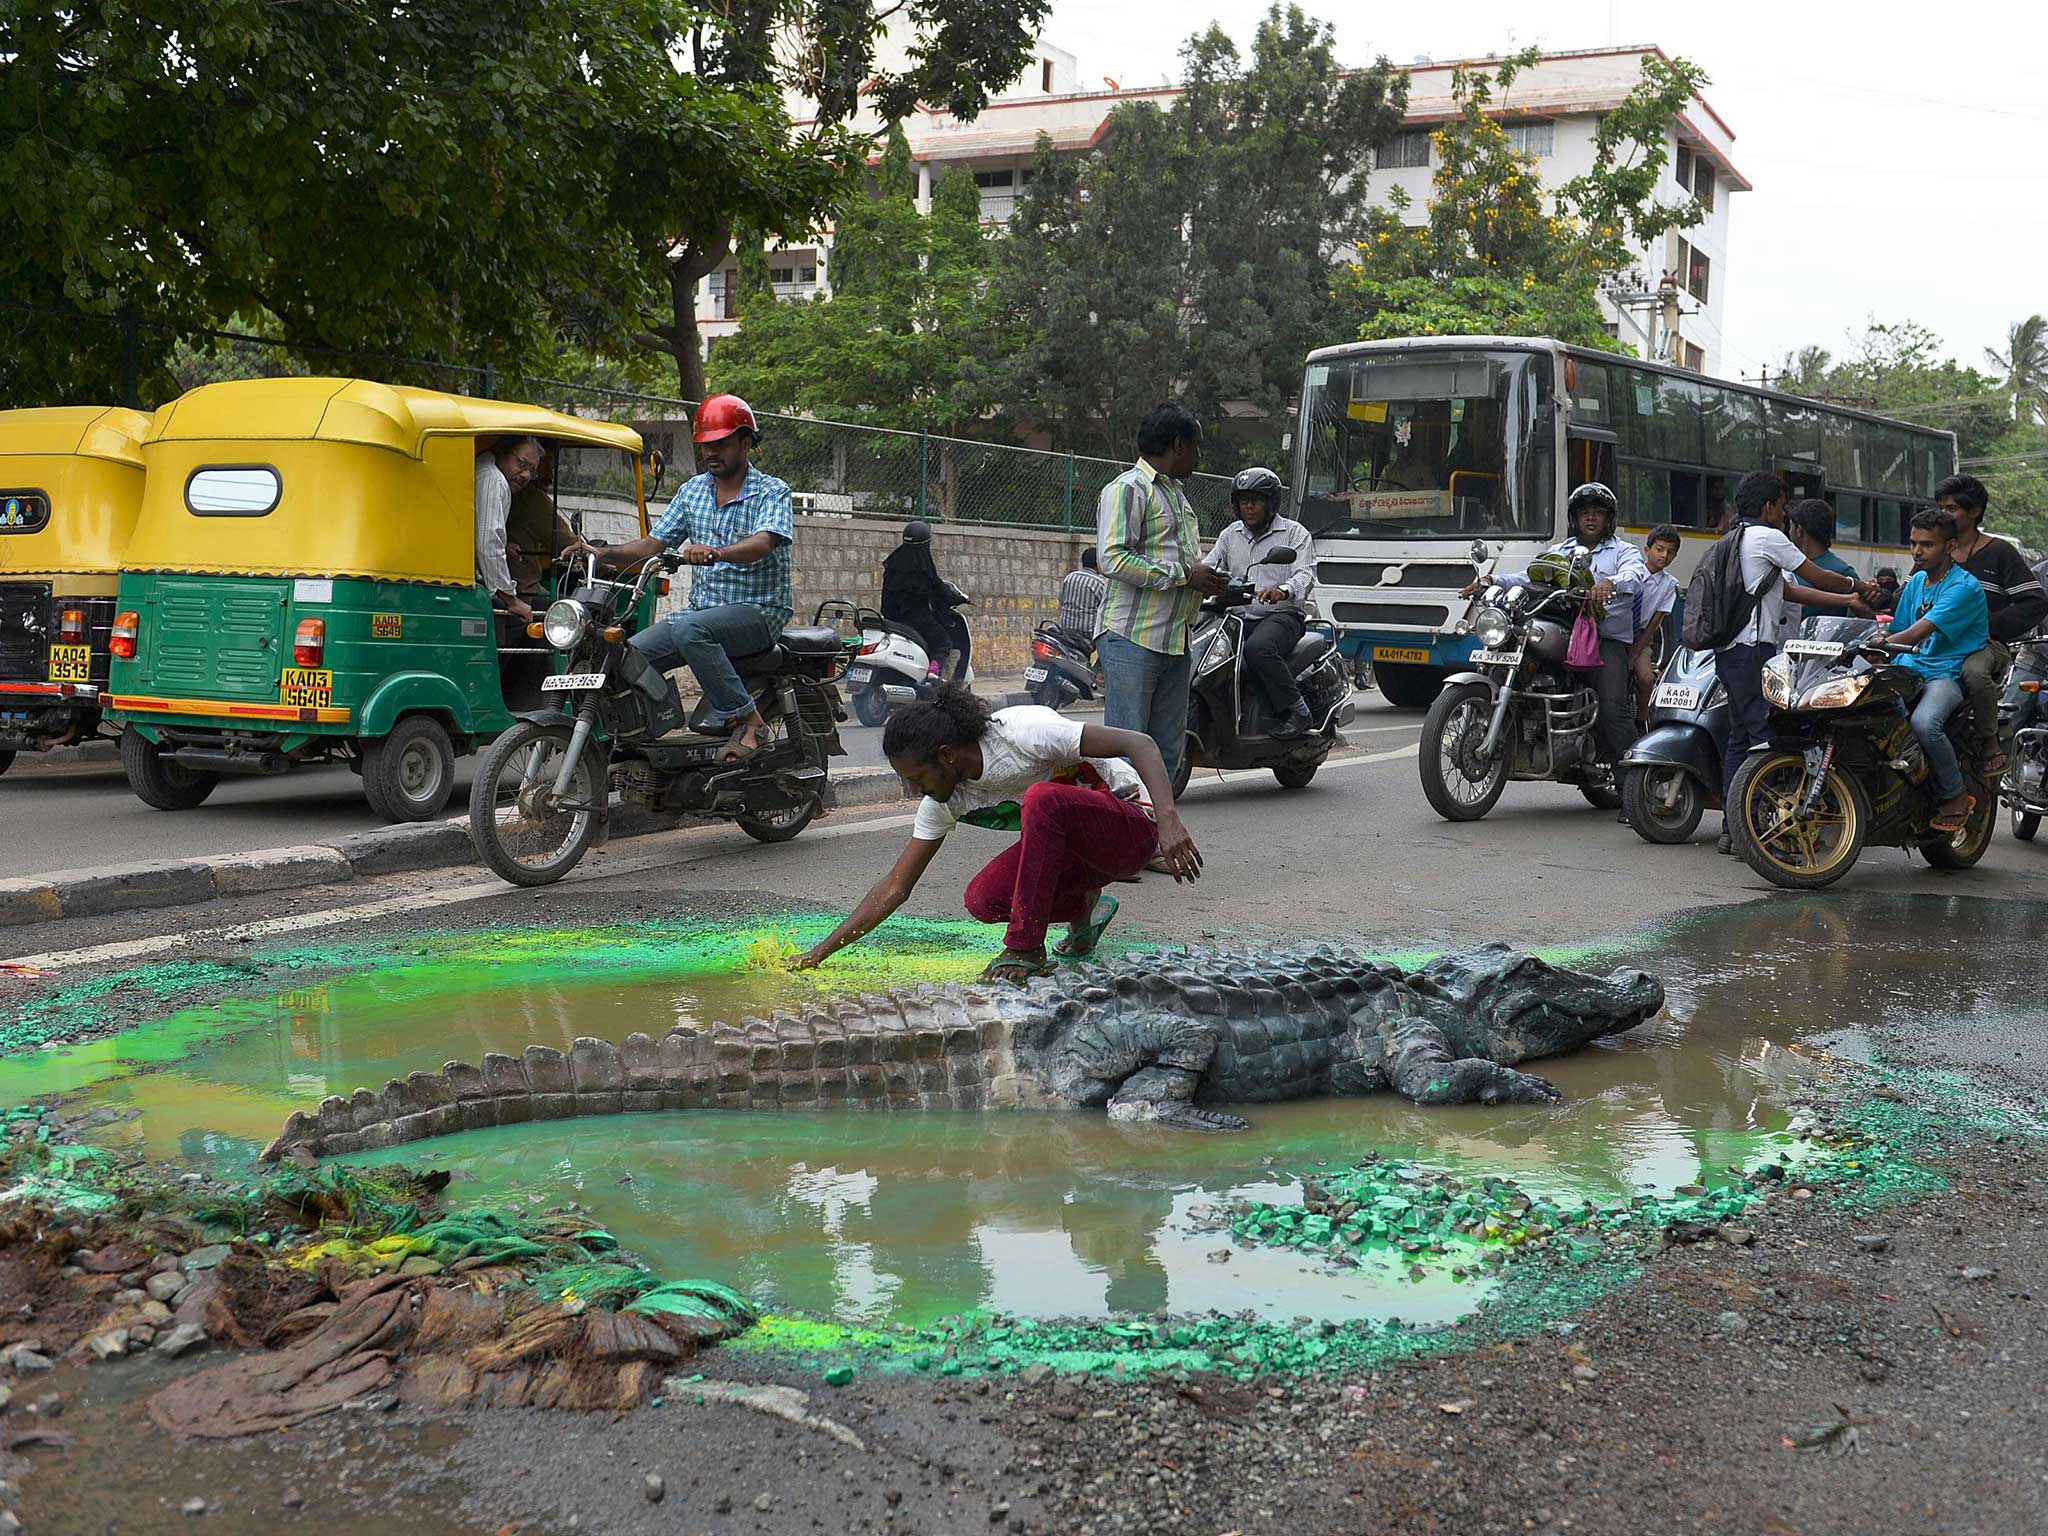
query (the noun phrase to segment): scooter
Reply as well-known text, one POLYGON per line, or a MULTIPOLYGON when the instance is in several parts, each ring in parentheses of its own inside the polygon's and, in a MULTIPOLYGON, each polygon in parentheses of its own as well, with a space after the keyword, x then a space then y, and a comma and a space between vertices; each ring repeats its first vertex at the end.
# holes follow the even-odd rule
POLYGON ((1022 675, 1033 703, 1058 710, 1083 699, 1093 700, 1102 694, 1103 686, 1092 644, 1051 620, 1040 622, 1032 638, 1032 659, 1022 675))
MULTIPOLYGON (((862 726, 880 726, 894 709, 932 694, 943 679, 958 682, 971 688, 975 679, 971 661, 972 639, 964 618, 955 611, 941 616, 953 645, 948 676, 932 673, 924 639, 914 628, 883 617, 877 610, 858 608, 856 618, 862 637, 859 651, 846 677, 853 712, 862 726)), ((971 598, 954 584, 945 582, 952 609, 973 603, 971 598)))
MULTIPOLYGON (((1283 788, 1305 788, 1336 745, 1338 728, 1355 717, 1344 659, 1337 654, 1334 625, 1314 620, 1290 654, 1289 665, 1311 715, 1309 728, 1292 737, 1273 737, 1268 712, 1242 662, 1247 608, 1256 596, 1250 584, 1239 583, 1203 603, 1189 644, 1193 676, 1188 736, 1174 784, 1176 796, 1184 790, 1196 767, 1223 769, 1269 768, 1283 788)), ((1264 566, 1291 563, 1292 551, 1281 550, 1262 558, 1264 566)))
POLYGON ((1706 809, 1720 810, 1723 763, 1729 728, 1729 711, 1725 689, 1720 685, 1713 652, 1676 648, 1653 692, 1647 732, 1637 740, 1621 764, 1623 807, 1632 828, 1647 841, 1659 844, 1681 844, 1693 835, 1706 809))

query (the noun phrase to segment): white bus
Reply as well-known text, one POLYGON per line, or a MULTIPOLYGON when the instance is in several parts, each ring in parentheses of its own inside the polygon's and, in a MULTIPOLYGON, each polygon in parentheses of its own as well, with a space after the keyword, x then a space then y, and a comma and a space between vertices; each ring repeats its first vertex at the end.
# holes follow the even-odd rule
POLYGON ((1379 689, 1397 706, 1422 708, 1475 642, 1452 632, 1469 606, 1456 595, 1475 573, 1469 552, 1476 539, 1500 554, 1500 570, 1514 570, 1567 533, 1564 510, 1570 489, 1591 479, 1609 484, 1621 499, 1623 531, 1640 543, 1650 528, 1669 523, 1683 530, 1680 588, 1732 509, 1734 486, 1749 469, 1768 468, 1785 477, 1796 499, 1824 496, 1838 512, 1837 552, 1866 576, 1887 565, 1910 575, 1905 539, 1912 512, 1931 504, 1934 485, 1956 467, 1954 434, 1540 338, 1434 337, 1355 343, 1310 354, 1291 448, 1296 515, 1315 536, 1321 615, 1338 626, 1343 653, 1370 659, 1379 689))

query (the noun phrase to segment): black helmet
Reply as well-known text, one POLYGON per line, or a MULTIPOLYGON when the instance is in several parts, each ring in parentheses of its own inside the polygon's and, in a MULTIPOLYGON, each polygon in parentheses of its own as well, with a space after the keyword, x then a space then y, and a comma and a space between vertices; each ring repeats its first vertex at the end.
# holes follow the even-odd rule
POLYGON ((1587 482, 1574 489, 1570 494, 1567 507, 1568 517, 1575 515, 1583 506, 1589 505, 1598 507, 1606 512, 1611 524, 1619 519, 1619 504, 1617 496, 1608 486, 1600 482, 1587 482))
POLYGON ((930 544, 932 537, 931 530, 927 522, 913 518, 905 524, 902 535, 902 542, 912 544, 930 544))
POLYGON ((1269 509, 1277 514, 1284 496, 1284 488, 1280 477, 1270 469, 1256 465, 1241 471, 1234 477, 1231 493, 1231 502, 1234 508, 1240 495, 1257 494, 1265 496, 1269 509))

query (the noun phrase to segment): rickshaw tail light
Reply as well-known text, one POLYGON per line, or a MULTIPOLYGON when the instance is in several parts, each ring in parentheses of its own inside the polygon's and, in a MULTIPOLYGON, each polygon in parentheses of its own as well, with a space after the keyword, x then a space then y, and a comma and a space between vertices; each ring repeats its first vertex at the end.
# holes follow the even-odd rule
POLYGON ((294 664, 301 667, 317 668, 321 666, 324 650, 324 620, 313 618, 299 620, 294 636, 293 653, 294 664))
POLYGON ((70 644, 83 643, 86 638, 86 617, 82 610, 68 609, 61 612, 58 626, 60 642, 70 644))
POLYGON ((124 611, 117 615, 110 636, 109 648, 112 655, 124 659, 133 659, 137 653, 137 641, 139 625, 139 614, 134 611, 124 611))

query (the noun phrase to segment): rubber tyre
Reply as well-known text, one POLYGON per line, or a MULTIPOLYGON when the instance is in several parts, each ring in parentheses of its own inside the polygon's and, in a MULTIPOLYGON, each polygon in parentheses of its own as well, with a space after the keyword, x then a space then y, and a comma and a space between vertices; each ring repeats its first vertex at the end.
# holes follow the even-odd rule
POLYGON ((799 813, 786 822, 778 823, 770 822, 748 815, 741 815, 735 818, 738 825, 750 837, 763 844, 778 844, 791 841, 808 827, 822 809, 822 801, 814 796, 799 813))
POLYGON ((1751 801, 1760 780, 1788 764, 1803 771, 1802 756, 1778 750, 1749 753, 1733 782, 1727 815, 1733 849, 1755 873, 1785 889, 1814 890, 1830 886, 1854 868, 1866 841, 1872 813, 1860 784, 1832 767, 1828 770, 1834 796, 1845 805, 1851 825, 1834 858, 1824 868, 1816 870, 1784 864, 1757 843, 1752 824, 1751 801))
POLYGON ((1281 787, 1291 790, 1306 788, 1313 780, 1322 764, 1318 762, 1293 763, 1276 766, 1272 771, 1281 787))
POLYGON ((1952 872, 1971 868, 1980 861, 1992 842, 1996 823, 1995 809, 1983 805, 1980 814, 1972 815, 1961 832, 1948 837, 1937 836, 1919 845, 1919 850, 1932 868, 1952 872))
POLYGON ((1647 842, 1662 845, 1673 845, 1688 842, 1696 831, 1705 811, 1705 796, 1696 780, 1681 768, 1662 767, 1637 769, 1626 776, 1624 785, 1623 808, 1633 829, 1647 842), (1674 775, 1678 783, 1674 797, 1675 810, 1670 815, 1660 811, 1650 796, 1650 786, 1656 776, 1674 775))
POLYGON ((1192 757, 1193 737, 1185 744, 1175 772, 1172 788, 1176 801, 1184 794, 1192 778, 1193 768, 1192 757))
POLYGON ((1442 740, 1448 719, 1465 703, 1477 700, 1484 716, 1490 717, 1493 706, 1491 691, 1484 684, 1472 683, 1445 688, 1430 706, 1422 728, 1418 765, 1423 790, 1432 809, 1449 821, 1476 821, 1487 815, 1500 799, 1507 781, 1507 763, 1505 755, 1495 763, 1491 785, 1475 800, 1467 802, 1456 799, 1443 775, 1442 740))
POLYGON ((1374 668, 1374 684, 1388 702, 1396 708, 1418 710, 1427 709, 1438 695, 1445 674, 1439 669, 1408 663, 1375 663, 1374 668))
POLYGON ((1035 686, 1030 690, 1030 698, 1034 704, 1056 710, 1062 707, 1061 688, 1056 682, 1049 681, 1035 686))
POLYGON ((873 686, 865 686, 853 691, 851 701, 854 714, 860 724, 867 727, 877 727, 883 725, 890 713, 890 708, 880 688, 873 686))
POLYGON ((2034 840, 2042 818, 2038 814, 2014 811, 2011 814, 2011 831, 2014 838, 2024 842, 2030 842, 2034 840))
MULTIPOLYGON (((470 828, 472 840, 484 863, 505 880, 518 886, 533 887, 551 884, 570 872, 587 852, 597 833, 597 818, 587 815, 549 863, 539 867, 522 864, 512 857, 503 844, 497 818, 496 784, 516 755, 550 736, 561 747, 571 739, 570 726, 521 721, 492 741, 480 758, 470 793, 470 828)), ((580 764, 588 788, 592 774, 603 784, 602 755, 588 749, 580 764)))
POLYGON ((1582 785, 1577 786, 1581 795, 1592 807, 1602 810, 1618 810, 1624 805, 1625 791, 1619 793, 1606 785, 1582 785))
POLYGON ((17 754, 14 750, 0 751, 0 775, 4 775, 14 761, 17 754))
POLYGON ((385 819, 394 823, 421 822, 441 815, 452 797, 454 786, 454 751, 446 729, 432 716, 412 715, 401 718, 387 736, 362 742, 362 779, 366 800, 385 819))
POLYGON ((163 761, 159 747, 129 726, 123 730, 119 745, 120 758, 132 790, 146 804, 158 810, 180 810, 193 808, 205 801, 219 782, 219 774, 197 771, 163 761))

